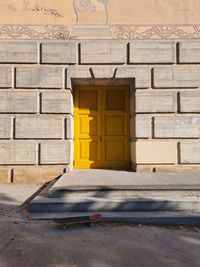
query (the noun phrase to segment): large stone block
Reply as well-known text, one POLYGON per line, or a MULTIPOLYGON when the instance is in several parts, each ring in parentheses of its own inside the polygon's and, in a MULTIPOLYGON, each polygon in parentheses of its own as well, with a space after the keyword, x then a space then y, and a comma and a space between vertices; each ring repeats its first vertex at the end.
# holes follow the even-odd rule
POLYGON ((70 142, 68 141, 44 141, 46 142, 42 142, 40 146, 40 164, 69 164, 70 162, 70 142))
POLYGON ((131 138, 150 138, 151 132, 151 116, 147 115, 136 115, 136 117, 131 118, 131 138))
POLYGON ((73 103, 71 91, 62 92, 58 91, 54 92, 46 92, 42 93, 42 113, 64 113, 62 114, 68 113, 72 113, 72 101, 73 103))
POLYGON ((88 79, 92 78, 92 76, 88 67, 74 67, 70 66, 68 69, 67 74, 67 85, 66 87, 71 89, 72 87, 72 79, 78 79, 87 80, 87 85, 88 83, 88 79))
POLYGON ((64 135, 64 125, 63 118, 59 117, 45 116, 38 115, 34 116, 23 116, 16 118, 16 123, 15 135, 16 139, 62 139, 64 135))
POLYGON ((177 144, 176 142, 166 141, 140 141, 136 142, 136 163, 139 164, 171 164, 176 163, 177 157, 177 144))
POLYGON ((180 111, 183 112, 200 112, 200 91, 196 92, 190 91, 183 91, 185 92, 180 92, 180 111))
POLYGON ((151 78, 150 80, 151 75, 151 71, 149 66, 138 66, 136 67, 121 67, 117 68, 116 78, 120 78, 135 79, 135 87, 138 88, 147 88, 151 86, 151 78))
POLYGON ((163 112, 174 112, 177 110, 176 99, 176 93, 171 91, 162 90, 150 91, 146 90, 144 91, 137 91, 136 94, 136 112, 141 113, 163 112))
POLYGON ((13 182, 16 183, 38 183, 42 183, 53 180, 64 172, 64 167, 62 166, 17 166, 14 168, 13 177, 13 182))
POLYGON ((179 43, 179 63, 200 63, 200 41, 183 41, 179 43))
POLYGON ((200 143, 198 142, 181 142, 180 147, 180 160, 182 164, 195 164, 200 163, 200 143))
POLYGON ((0 183, 6 183, 10 182, 10 169, 6 167, 0 167, 0 183))
POLYGON ((37 66, 33 67, 17 67, 16 70, 16 87, 19 88, 40 88, 59 89, 63 87, 64 81, 63 82, 64 76, 64 72, 62 68, 60 67, 54 67, 40 66, 37 66))
POLYGON ((66 124, 65 130, 66 128, 65 138, 68 139, 73 139, 74 137, 74 118, 70 115, 68 116, 67 117, 65 122, 66 124))
POLYGON ((0 88, 11 88, 12 86, 12 71, 10 67, 0 67, 0 88))
POLYGON ((111 41, 91 41, 89 42, 82 42, 80 45, 80 56, 79 54, 80 60, 80 64, 123 64, 125 63, 127 58, 127 54, 126 43, 122 41, 113 42, 111 41))
POLYGON ((36 93, 28 92, 2 92, 1 90, 0 95, 0 112, 3 113, 36 113, 37 111, 37 95, 36 93))
POLYGON ((24 63, 22 64, 29 63, 37 63, 37 57, 38 59, 37 52, 37 43, 35 42, 25 42, 19 41, 7 41, 5 42, 1 42, 0 47, 0 63, 24 63))
POLYGON ((11 117, 6 115, 7 116, 1 115, 0 116, 0 139, 7 139, 11 138, 11 117))
POLYGON ((0 165, 24 165, 28 164, 29 165, 36 164, 36 152, 37 150, 35 142, 31 141, 0 141, 0 165))
POLYGON ((158 63, 162 64, 163 63, 175 63, 175 43, 172 41, 164 41, 166 42, 160 41, 134 41, 130 43, 130 53, 129 63, 134 63, 138 64, 139 63, 143 64, 148 63, 156 64, 158 63))
POLYGON ((199 138, 200 136, 200 116, 196 115, 193 116, 189 115, 174 115, 172 116, 163 116, 155 117, 155 127, 154 131, 155 135, 155 138, 199 138))
POLYGON ((153 76, 154 80, 153 81, 153 86, 156 88, 195 88, 199 87, 199 68, 196 66, 160 66, 158 67, 154 67, 154 71, 153 76))
POLYGON ((66 42, 60 42, 59 43, 51 42, 42 43, 41 63, 50 64, 76 64, 78 61, 78 53, 77 42, 70 42, 72 41, 66 42))

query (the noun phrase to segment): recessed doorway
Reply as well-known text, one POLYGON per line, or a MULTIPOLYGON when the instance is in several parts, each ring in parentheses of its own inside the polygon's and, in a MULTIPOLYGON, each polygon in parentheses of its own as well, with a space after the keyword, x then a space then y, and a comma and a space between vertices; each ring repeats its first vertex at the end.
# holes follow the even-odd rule
POLYGON ((74 163, 74 168, 94 168, 117 169, 127 169, 130 165, 130 135, 129 131, 130 117, 130 110, 129 106, 130 98, 130 88, 126 85, 98 86, 84 85, 74 87, 75 95, 74 107, 75 123, 75 140, 74 163))

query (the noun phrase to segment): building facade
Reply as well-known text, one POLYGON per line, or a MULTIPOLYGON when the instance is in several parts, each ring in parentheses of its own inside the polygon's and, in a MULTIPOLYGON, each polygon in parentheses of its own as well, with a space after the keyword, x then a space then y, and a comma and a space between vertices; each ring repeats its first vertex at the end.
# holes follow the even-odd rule
POLYGON ((200 45, 200 27, 198 15, 200 10, 200 5, 197 0, 142 1, 124 0, 81 0, 61 1, 23 1, 19 3, 14 0, 1 4, 0 39, 0 182, 19 182, 46 181, 74 168, 96 168, 129 169, 136 171, 198 171, 200 167, 200 45))

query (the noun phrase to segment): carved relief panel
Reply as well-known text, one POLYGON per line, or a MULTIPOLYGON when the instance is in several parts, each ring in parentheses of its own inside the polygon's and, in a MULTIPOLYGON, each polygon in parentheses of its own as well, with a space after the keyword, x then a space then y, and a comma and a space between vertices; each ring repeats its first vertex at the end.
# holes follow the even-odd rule
POLYGON ((76 16, 76 23, 80 25, 95 25, 99 24, 104 25, 108 23, 108 16, 107 7, 109 0, 73 0, 73 5, 76 16))

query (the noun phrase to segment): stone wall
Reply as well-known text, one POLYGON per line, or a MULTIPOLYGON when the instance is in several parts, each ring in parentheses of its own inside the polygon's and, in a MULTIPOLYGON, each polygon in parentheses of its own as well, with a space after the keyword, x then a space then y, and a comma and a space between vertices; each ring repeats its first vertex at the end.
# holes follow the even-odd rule
POLYGON ((0 181, 5 182, 45 181, 73 168, 73 83, 86 84, 108 84, 122 81, 130 84, 131 90, 131 114, 130 118, 131 130, 131 148, 132 166, 139 170, 162 171, 197 170, 200 166, 200 88, 200 41, 171 41, 167 40, 157 41, 116 41, 62 41, 58 42, 16 41, 1 41, 0 46, 0 181))

